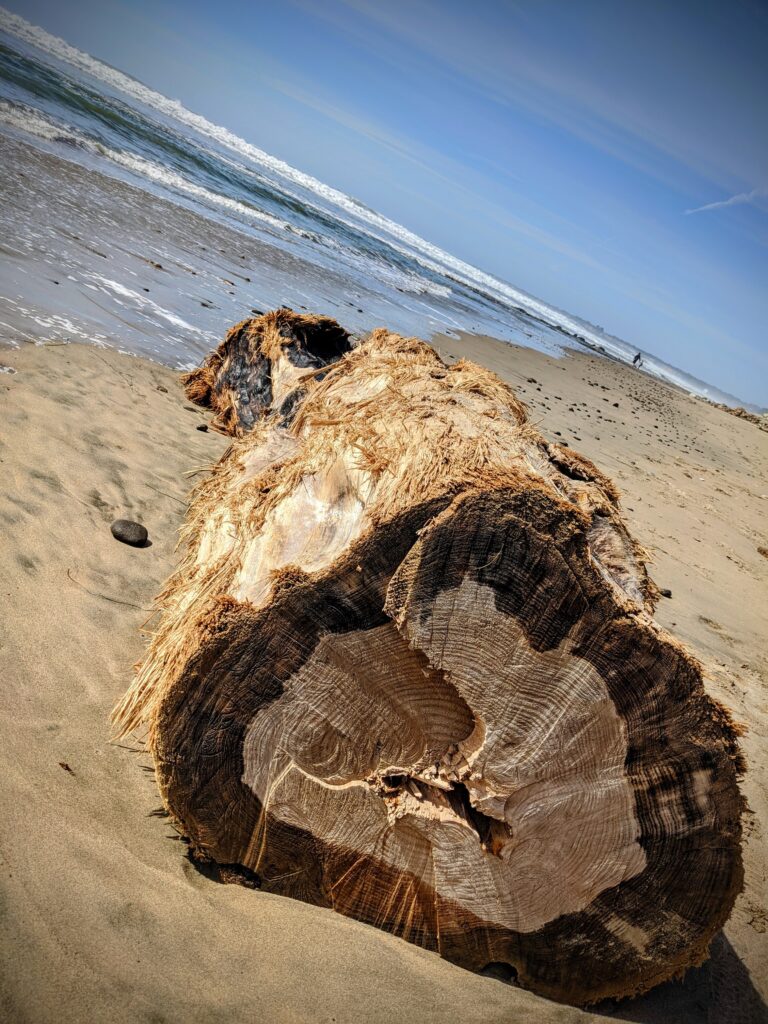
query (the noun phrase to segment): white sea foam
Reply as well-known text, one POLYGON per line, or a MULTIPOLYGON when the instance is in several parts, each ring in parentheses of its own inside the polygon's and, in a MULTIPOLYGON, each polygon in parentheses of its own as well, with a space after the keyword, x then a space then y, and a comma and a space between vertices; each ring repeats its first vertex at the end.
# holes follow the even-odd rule
POLYGON ((249 219, 259 221, 279 230, 292 230, 290 225, 285 221, 223 195, 215 193, 197 185, 170 169, 129 152, 102 148, 101 152, 114 162, 137 174, 148 178, 163 186, 183 192, 207 203, 227 209, 249 219))
POLYGON ((27 106, 13 103, 5 99, 0 99, 0 122, 10 128, 30 134, 47 141, 59 141, 63 140, 85 146, 85 140, 71 127, 62 125, 39 111, 27 106))
POLYGON ((71 126, 62 124, 30 107, 0 99, 0 122, 11 128, 50 142, 65 142, 106 158, 140 177, 146 178, 164 187, 184 193, 207 204, 220 207, 252 221, 257 221, 279 231, 293 230, 287 222, 255 208, 201 187, 168 168, 130 152, 112 149, 88 140, 71 126))
POLYGON ((136 304, 150 311, 183 330, 192 332, 203 337, 208 337, 207 333, 195 327, 180 317, 160 306, 146 296, 126 287, 119 282, 109 279, 94 273, 91 278, 99 283, 105 288, 120 296, 130 299, 136 304))

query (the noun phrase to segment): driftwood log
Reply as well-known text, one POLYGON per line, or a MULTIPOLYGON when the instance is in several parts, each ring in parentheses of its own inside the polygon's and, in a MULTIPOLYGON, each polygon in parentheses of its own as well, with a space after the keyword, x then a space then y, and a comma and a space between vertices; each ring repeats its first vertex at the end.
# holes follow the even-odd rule
POLYGON ((512 391, 493 374, 465 360, 448 367, 427 344, 378 330, 356 348, 335 321, 280 310, 238 325, 186 384, 189 397, 215 411, 215 423, 235 440, 196 493, 182 534, 186 556, 161 597, 161 621, 135 682, 114 714, 121 733, 147 725, 163 800, 195 854, 278 893, 337 910, 406 938, 471 969, 507 963, 522 986, 575 1005, 638 993, 702 961, 742 885, 737 733, 726 711, 704 693, 699 664, 651 618, 656 590, 620 515, 615 487, 590 461, 541 437, 512 391))

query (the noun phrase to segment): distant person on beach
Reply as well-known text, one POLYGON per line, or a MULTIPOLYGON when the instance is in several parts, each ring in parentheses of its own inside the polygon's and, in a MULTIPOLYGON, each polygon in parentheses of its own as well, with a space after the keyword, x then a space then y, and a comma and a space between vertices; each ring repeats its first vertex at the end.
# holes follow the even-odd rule
POLYGON ((633 365, 638 366, 643 366, 642 360, 642 356, 641 352, 638 352, 633 359, 633 365))

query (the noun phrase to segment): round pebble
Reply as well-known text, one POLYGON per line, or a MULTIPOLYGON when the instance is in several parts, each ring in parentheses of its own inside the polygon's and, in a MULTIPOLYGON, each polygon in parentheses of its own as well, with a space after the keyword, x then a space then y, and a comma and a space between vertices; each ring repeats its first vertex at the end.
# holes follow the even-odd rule
POLYGON ((208 430, 208 425, 205 423, 201 423, 196 426, 197 431, 207 432, 208 430))
POLYGON ((141 524, 134 521, 123 519, 118 519, 113 522, 110 527, 112 535, 118 540, 132 546, 142 546, 148 541, 148 533, 146 528, 141 524))

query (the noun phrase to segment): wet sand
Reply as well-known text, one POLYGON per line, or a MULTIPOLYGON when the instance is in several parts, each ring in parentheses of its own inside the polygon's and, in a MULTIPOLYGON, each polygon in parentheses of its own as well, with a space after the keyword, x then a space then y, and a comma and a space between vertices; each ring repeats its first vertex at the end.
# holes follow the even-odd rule
POLYGON ((747 1022, 763 1020, 768 989, 765 897, 768 722, 768 662, 764 647, 768 561, 757 549, 768 546, 768 433, 622 365, 580 353, 557 359, 488 339, 437 340, 445 357, 468 356, 498 372, 518 390, 546 435, 576 447, 612 476, 624 493, 624 509, 634 531, 654 558, 653 575, 673 596, 661 602, 657 617, 706 662, 710 690, 749 728, 743 744, 750 768, 744 786, 753 813, 746 817, 746 887, 707 965, 638 999, 585 1012, 554 1004, 492 979, 471 974, 409 944, 328 911, 205 878, 185 859, 183 845, 161 815, 149 758, 139 744, 110 744, 107 717, 142 652, 141 626, 149 618, 153 598, 174 566, 174 548, 189 486, 226 448, 226 439, 195 428, 207 418, 185 401, 172 370, 107 349, 75 345, 28 346, 0 353, 0 362, 18 371, 0 375, 0 457, 5 485, 0 496, 3 632, 0 649, 5 708, 0 731, 4 784, 0 801, 2 865, 0 1014, 9 1021, 251 1022, 570 1021, 747 1022), (137 518, 148 527, 151 545, 137 550, 114 541, 108 525, 117 517, 137 518))

